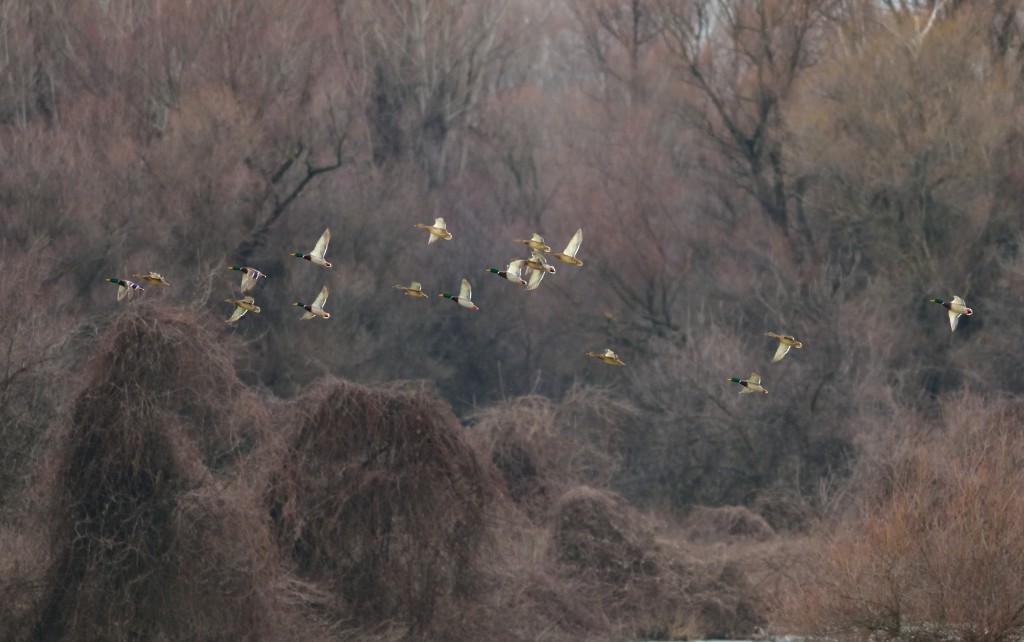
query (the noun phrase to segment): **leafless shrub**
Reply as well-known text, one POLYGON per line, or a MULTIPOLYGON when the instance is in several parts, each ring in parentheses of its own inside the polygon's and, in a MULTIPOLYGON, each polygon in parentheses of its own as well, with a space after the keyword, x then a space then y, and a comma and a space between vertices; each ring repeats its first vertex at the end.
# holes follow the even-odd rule
POLYGON ((517 397, 491 406, 473 415, 472 437, 500 472, 512 499, 535 517, 545 512, 552 501, 569 488, 582 483, 602 487, 609 485, 619 466, 619 432, 636 411, 630 404, 601 389, 577 386, 559 403, 534 395, 517 397))
POLYGON ((919 425, 915 434, 905 438, 882 468, 876 486, 862 492, 860 513, 835 525, 810 567, 779 607, 783 620, 802 631, 841 634, 858 639, 869 633, 884 638, 914 636, 918 639, 1015 640, 1024 628, 1024 539, 1024 472, 1024 438, 1020 437, 1020 406, 968 395, 943 404, 941 431, 935 432, 919 425))
POLYGON ((686 519, 686 528, 690 538, 699 541, 726 541, 732 539, 750 539, 758 541, 764 541, 775 537, 775 532, 763 517, 743 506, 710 507, 700 506, 694 508, 686 519))
POLYGON ((651 526, 619 496, 609 491, 580 486, 570 490, 558 498, 552 512, 551 556, 567 576, 583 583, 580 591, 596 600, 622 632, 635 636, 665 636, 672 630, 679 597, 673 590, 673 579, 662 558, 651 526))
POLYGON ((690 583, 684 610, 691 625, 702 637, 727 639, 748 636, 764 623, 764 610, 761 605, 762 597, 754 587, 744 564, 736 560, 717 555, 699 557, 692 550, 688 572, 690 583))
POLYGON ((254 638, 277 632, 281 615, 276 594, 278 559, 266 520, 246 488, 211 474, 203 459, 218 463, 224 453, 237 453, 238 422, 253 419, 239 407, 252 401, 231 393, 235 380, 230 358, 214 336, 185 313, 148 306, 120 315, 103 339, 98 358, 88 367, 86 385, 72 405, 68 425, 57 427, 50 476, 44 476, 42 492, 52 498, 48 525, 50 566, 44 573, 43 594, 38 603, 32 637, 37 639, 212 638, 254 638))
POLYGON ((472 565, 483 537, 485 500, 494 493, 495 480, 486 474, 449 408, 429 392, 365 387, 334 379, 320 382, 296 403, 291 416, 301 422, 290 453, 281 464, 268 498, 280 546, 290 554, 303 577, 325 584, 343 600, 333 607, 346 612, 358 623, 369 624, 392 621, 421 632, 430 628, 440 604, 466 595, 473 582, 472 565))
POLYGON ((67 390, 76 384, 75 374, 67 371, 67 347, 73 321, 62 314, 66 295, 57 287, 47 286, 38 269, 40 260, 51 260, 54 254, 45 242, 38 241, 25 248, 15 247, 9 242, 0 243, 0 272, 5 276, 0 281, 0 405, 0 517, 15 503, 16 490, 20 490, 33 451, 46 426, 52 421, 60 404, 69 400, 67 390), (34 305, 40 296, 47 300, 47 307, 34 305))
POLYGON ((487 521, 489 532, 476 567, 481 577, 472 599, 458 604, 442 604, 438 619, 451 627, 442 638, 451 639, 510 641, 537 639, 568 642, 581 639, 596 640, 612 639, 613 623, 597 602, 586 593, 584 583, 558 573, 551 563, 549 547, 550 530, 533 522, 509 500, 501 497, 489 504, 487 521))

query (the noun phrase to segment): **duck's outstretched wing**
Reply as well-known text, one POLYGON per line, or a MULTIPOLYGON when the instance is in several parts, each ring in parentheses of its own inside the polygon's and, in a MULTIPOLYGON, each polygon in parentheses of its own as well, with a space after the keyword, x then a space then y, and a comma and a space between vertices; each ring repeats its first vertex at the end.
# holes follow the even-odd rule
POLYGON ((329 289, 327 285, 324 285, 321 290, 311 307, 318 307, 322 309, 329 295, 329 289))
POLYGON ((535 290, 539 285, 547 271, 530 268, 528 269, 529 275, 528 284, 527 282, 526 290, 535 290))
POLYGON ((310 254, 315 257, 323 259, 327 251, 331 236, 329 228, 327 228, 321 236, 310 254))
POLYGON ((582 230, 580 227, 575 233, 570 240, 563 253, 564 255, 575 258, 576 255, 580 247, 582 240, 582 230))
POLYGON ((791 346, 779 340, 779 344, 777 349, 772 360, 772 363, 775 363, 781 360, 790 350, 791 346))

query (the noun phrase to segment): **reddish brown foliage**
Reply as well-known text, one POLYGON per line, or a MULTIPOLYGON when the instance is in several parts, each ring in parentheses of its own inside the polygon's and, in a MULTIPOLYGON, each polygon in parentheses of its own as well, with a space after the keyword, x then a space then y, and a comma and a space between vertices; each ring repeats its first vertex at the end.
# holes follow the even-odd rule
POLYGON ((937 434, 922 433, 904 439, 882 460, 873 486, 864 490, 859 514, 830 527, 831 533, 793 590, 783 591, 782 612, 786 622, 800 630, 844 635, 857 640, 870 633, 890 638, 960 635, 966 640, 993 641, 1016 639, 1024 628, 1024 529, 1024 443, 1019 406, 967 397, 945 405, 943 429, 937 434))

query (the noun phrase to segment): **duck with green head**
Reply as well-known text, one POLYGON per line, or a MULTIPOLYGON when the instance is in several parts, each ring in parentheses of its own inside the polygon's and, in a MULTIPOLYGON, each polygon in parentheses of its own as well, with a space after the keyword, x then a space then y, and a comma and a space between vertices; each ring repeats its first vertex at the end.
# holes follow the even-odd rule
POLYGON ((472 310, 478 311, 479 307, 473 303, 471 299, 472 295, 471 285, 467 278, 463 278, 461 283, 459 295, 455 295, 445 292, 438 295, 441 297, 446 298, 455 302, 462 307, 472 310))
POLYGON ((511 261, 505 270, 501 270, 494 268, 488 268, 484 271, 495 274, 502 278, 514 283, 521 285, 527 285, 526 280, 522 279, 520 275, 526 259, 516 259, 511 261))
POLYGON ((241 293, 244 294, 253 290, 258 282, 259 278, 266 278, 266 274, 253 267, 234 266, 227 266, 227 270, 239 271, 243 273, 240 289, 241 293))
POLYGON ((225 302, 231 303, 236 306, 231 317, 225 321, 229 324, 235 324, 243 316, 248 312, 252 312, 257 315, 262 309, 256 305, 253 297, 248 295, 240 299, 226 299, 225 302))
POLYGON ((951 328, 951 331, 955 331, 958 325, 958 320, 961 315, 969 316, 973 315, 973 310, 965 305, 965 301, 960 297, 954 295, 951 301, 946 301, 942 299, 930 299, 929 302, 939 304, 947 309, 951 328))
POLYGON ((328 227, 323 233, 317 242, 313 250, 309 254, 299 253, 292 253, 291 256, 307 260, 314 264, 318 265, 325 268, 331 268, 332 264, 324 258, 330 241, 331 235, 328 227))
POLYGON ((727 380, 730 382, 740 384, 744 388, 739 392, 742 394, 757 392, 764 394, 768 393, 767 389, 761 386, 761 379, 760 375, 753 371, 748 379, 741 379, 738 377, 732 377, 727 380))
POLYGON ((132 300, 136 291, 145 291, 142 287, 136 283, 131 281, 117 278, 107 278, 106 281, 113 283, 119 286, 117 294, 117 300, 121 302, 126 296, 128 300, 132 300))
POLYGON ((293 302, 293 306, 302 308, 306 311, 300 319, 306 320, 318 317, 325 319, 330 318, 330 314, 324 310, 324 306, 329 294, 329 289, 326 283, 312 304, 306 304, 302 302, 293 302))

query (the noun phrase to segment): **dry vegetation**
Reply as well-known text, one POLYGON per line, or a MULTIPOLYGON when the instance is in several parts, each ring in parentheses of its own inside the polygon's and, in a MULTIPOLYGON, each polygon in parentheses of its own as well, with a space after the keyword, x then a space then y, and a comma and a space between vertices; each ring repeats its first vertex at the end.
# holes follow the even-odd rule
POLYGON ((1021 370, 1024 212, 1024 3, 947 0, 197 0, 182 2, 0 0, 0 572, 0 639, 608 639, 750 634, 758 627, 850 638, 1011 640, 1022 631, 1021 370), (564 266, 530 293, 485 273, 523 251, 511 241, 538 231, 558 250, 581 225, 583 267, 564 266), (255 265, 269 276, 254 292, 263 311, 227 328, 225 299, 239 283, 229 264, 255 265), (159 271, 172 283, 118 305, 108 277, 159 271), (287 303, 330 283, 330 321, 301 323, 287 303), (293 260, 327 225, 334 231, 329 272, 293 260), (943 311, 927 299, 963 295, 976 312, 951 334, 943 311), (436 299, 467 275, 481 310, 471 314, 436 299), (767 330, 796 334, 806 346, 773 365, 767 330), (761 371, 770 395, 740 398, 726 378, 761 371), (413 224, 445 216, 455 239, 429 246, 413 224), (612 369, 582 355, 608 345, 629 365, 612 369), (409 300, 389 288, 421 281, 431 300, 409 300))
POLYGON ((18 638, 79 640, 178 637, 246 638, 267 634, 274 638, 286 629, 275 587, 281 578, 267 517, 260 509, 256 491, 240 481, 240 457, 265 438, 269 423, 235 376, 229 353, 189 315, 164 307, 148 306, 121 315, 105 334, 66 419, 58 423, 49 439, 54 451, 40 472, 38 492, 48 511, 39 521, 45 567, 33 585, 40 593, 29 609, 8 621, 9 635, 18 638))
POLYGON ((791 627, 859 639, 871 633, 880 639, 956 639, 986 641, 1015 640, 1024 632, 1024 472, 1024 436, 1021 432, 1022 410, 1018 402, 1003 403, 968 396, 945 403, 938 428, 931 430, 916 429, 913 435, 899 440, 893 453, 878 463, 872 479, 865 481, 855 513, 822 537, 812 564, 803 566, 781 603, 782 613, 791 627))
POLYGON ((274 474, 268 502, 280 548, 294 563, 299 577, 327 586, 345 602, 336 608, 361 625, 385 622, 407 623, 415 634, 438 627, 435 616, 440 604, 464 600, 475 584, 474 564, 485 532, 484 519, 486 504, 496 493, 490 470, 483 468, 450 409, 430 390, 402 391, 365 388, 342 381, 324 381, 295 401, 288 415, 299 424, 288 453, 274 474))

